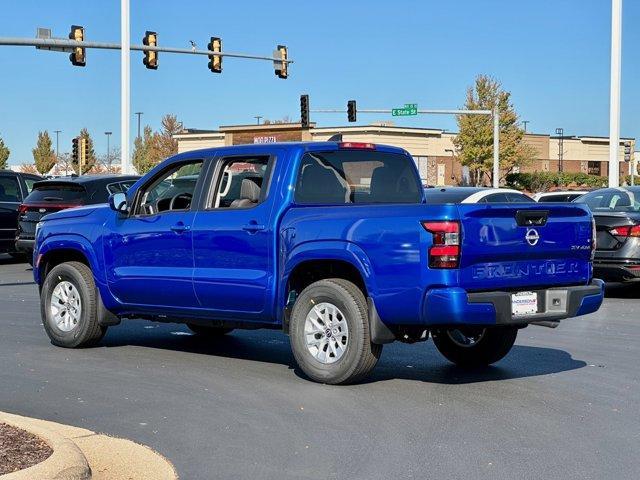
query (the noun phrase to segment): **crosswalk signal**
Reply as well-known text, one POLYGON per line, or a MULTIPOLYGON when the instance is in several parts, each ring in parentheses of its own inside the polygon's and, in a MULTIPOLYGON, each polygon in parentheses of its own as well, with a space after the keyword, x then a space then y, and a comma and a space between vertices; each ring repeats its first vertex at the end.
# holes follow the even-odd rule
MULTIPOLYGON (((150 51, 144 50, 144 56, 143 63, 147 69, 151 69, 156 70, 158 67, 158 52, 154 51, 150 51)), ((143 44, 146 46, 158 46, 157 37, 157 33, 150 31, 146 31, 145 35, 143 38, 143 44)))
MULTIPOLYGON (((220 55, 210 54, 212 55, 208 55, 209 59, 208 68, 214 73, 222 73, 222 56, 220 55)), ((218 53, 222 53, 222 42, 221 38, 217 37, 211 37, 207 49, 212 52, 218 53)))
POLYGON ((310 109, 309 111, 309 95, 305 94, 300 96, 301 125, 301 127, 305 129, 309 127, 310 109))
MULTIPOLYGON (((70 60, 73 66, 80 66, 84 67, 86 63, 85 47, 73 47, 73 51, 70 55, 70 60)), ((72 25, 71 30, 69 34, 69 39, 77 41, 84 41, 84 29, 82 26, 72 25)))
POLYGON ((79 162, 79 138, 75 136, 72 140, 72 164, 78 164, 79 162))
POLYGON ((280 78, 284 79, 288 78, 288 50, 286 46, 282 45, 278 45, 274 54, 274 58, 279 58, 279 60, 274 60, 275 75, 280 78))
POLYGON ((354 100, 349 100, 347 103, 347 109, 348 121, 351 122, 356 122, 357 114, 356 101, 354 100))

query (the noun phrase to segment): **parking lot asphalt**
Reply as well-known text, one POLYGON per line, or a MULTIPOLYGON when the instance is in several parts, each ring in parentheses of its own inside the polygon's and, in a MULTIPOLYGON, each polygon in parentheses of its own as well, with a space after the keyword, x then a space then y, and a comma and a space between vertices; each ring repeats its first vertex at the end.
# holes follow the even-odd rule
POLYGON ((211 342, 189 334, 185 326, 133 320, 112 328, 97 348, 67 351, 50 345, 41 325, 38 292, 27 266, 0 255, 0 410, 65 423, 131 439, 151 446, 173 461, 182 479, 343 479, 473 478, 478 479, 636 479, 640 474, 640 285, 612 290, 599 313, 565 321, 555 330, 535 326, 520 331, 515 348, 504 360, 481 372, 466 372, 448 364, 429 342, 412 345, 388 344, 373 375, 364 384, 338 387, 317 385, 306 380, 294 365, 286 335, 273 331, 240 331, 211 342))

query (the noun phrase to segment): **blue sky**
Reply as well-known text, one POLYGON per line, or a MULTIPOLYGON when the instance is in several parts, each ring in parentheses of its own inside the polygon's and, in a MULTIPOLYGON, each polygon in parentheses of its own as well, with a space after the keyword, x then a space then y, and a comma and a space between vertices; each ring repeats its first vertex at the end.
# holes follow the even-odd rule
MULTIPOLYGON (((463 105, 465 89, 479 73, 494 75, 511 93, 520 118, 530 121, 528 130, 547 134, 562 126, 567 135, 608 135, 610 6, 609 0, 511 0, 336 1, 310 2, 282 0, 278 2, 189 0, 175 1, 131 0, 131 42, 140 43, 146 29, 158 31, 160 44, 186 48, 191 39, 204 48, 210 36, 222 36, 225 51, 269 55, 279 42, 288 45, 293 64, 288 81, 276 78, 270 63, 226 59, 220 76, 208 71, 206 57, 160 54, 158 71, 144 69, 141 52, 132 53, 132 112, 144 111, 143 122, 157 129, 162 114, 175 112, 187 127, 213 129, 223 124, 253 123, 255 114, 268 118, 299 117, 299 94, 310 93, 312 108, 345 108, 347 99, 356 99, 360 108, 388 108, 414 102, 423 108, 449 108, 463 105)), ((33 162, 31 151, 39 130, 61 130, 60 151, 70 151, 71 139, 83 127, 90 129, 98 153, 106 151, 105 130, 113 131, 111 145, 119 145, 119 52, 89 50, 86 68, 72 67, 66 54, 37 51, 31 47, 0 47, 0 135, 11 149, 10 164, 33 162)), ((0 36, 33 37, 37 26, 52 28, 55 36, 67 36, 71 24, 84 25, 87 40, 120 42, 119 0, 80 2, 76 0, 41 1, 24 0, 3 4, 0 36)), ((622 136, 640 137, 640 2, 625 1, 623 16, 622 136)), ((455 129, 454 118, 422 116, 395 121, 402 125, 455 129)), ((311 115, 322 126, 346 124, 342 115, 311 115)), ((359 116, 360 124, 392 119, 378 115, 359 116)), ((137 125, 132 114, 132 135, 137 125)))

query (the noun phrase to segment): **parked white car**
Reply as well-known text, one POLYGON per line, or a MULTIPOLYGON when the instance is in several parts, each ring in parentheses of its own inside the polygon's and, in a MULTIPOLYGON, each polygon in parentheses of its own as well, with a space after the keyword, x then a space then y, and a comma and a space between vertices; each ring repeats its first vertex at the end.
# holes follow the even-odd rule
POLYGON ((537 202, 543 203, 556 202, 571 202, 576 199, 585 194, 589 192, 586 191, 572 190, 570 191, 562 191, 544 192, 536 193, 532 198, 537 202))

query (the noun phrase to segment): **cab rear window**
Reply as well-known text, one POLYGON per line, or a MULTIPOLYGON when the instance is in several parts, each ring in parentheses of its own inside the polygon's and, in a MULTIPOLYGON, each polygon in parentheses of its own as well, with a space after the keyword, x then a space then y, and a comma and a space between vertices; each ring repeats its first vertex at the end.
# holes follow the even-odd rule
POLYGON ((411 157, 400 154, 365 151, 338 150, 329 152, 311 152, 304 155, 298 174, 295 193, 295 202, 301 204, 355 204, 378 203, 420 203, 422 188, 411 157))

